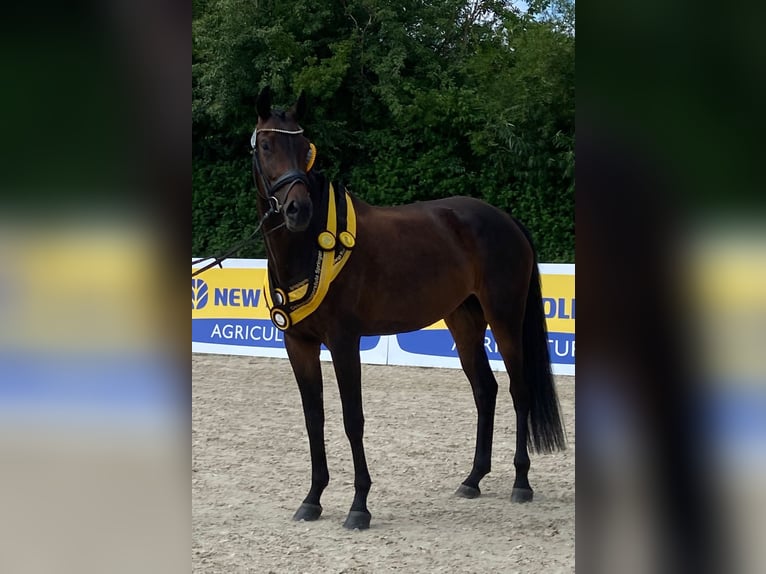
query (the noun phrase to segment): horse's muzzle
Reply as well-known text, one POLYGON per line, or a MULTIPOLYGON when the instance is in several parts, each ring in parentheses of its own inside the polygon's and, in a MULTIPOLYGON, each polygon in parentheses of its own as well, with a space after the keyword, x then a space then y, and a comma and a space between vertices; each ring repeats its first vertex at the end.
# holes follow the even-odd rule
POLYGON ((311 220, 313 210, 311 201, 307 199, 302 201, 297 198, 289 198, 283 209, 283 215, 287 229, 292 232, 299 232, 303 231, 308 227, 311 220))
POLYGON ((276 202, 276 209, 282 212, 287 229, 292 232, 302 232, 309 226, 312 214, 312 205, 308 191, 309 183, 305 172, 290 170, 277 179, 271 186, 272 198, 285 187, 284 202, 280 207, 278 198, 276 202))

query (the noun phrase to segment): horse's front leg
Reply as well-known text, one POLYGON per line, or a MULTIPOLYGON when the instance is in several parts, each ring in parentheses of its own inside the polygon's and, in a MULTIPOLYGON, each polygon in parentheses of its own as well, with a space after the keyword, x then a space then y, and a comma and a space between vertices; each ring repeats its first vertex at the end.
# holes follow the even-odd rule
POLYGON ((323 388, 321 367, 319 357, 320 343, 296 338, 285 333, 285 345, 300 392, 310 447, 312 470, 311 486, 308 494, 292 519, 310 521, 319 519, 322 511, 320 500, 322 494, 329 481, 329 475, 326 456, 324 436, 324 427, 323 388))
POLYGON ((364 420, 361 387, 361 372, 359 348, 360 338, 344 336, 341 340, 332 341, 328 345, 332 354, 334 367, 338 382, 343 412, 345 431, 351 446, 355 476, 354 484, 355 494, 349 514, 343 525, 346 529, 369 529, 371 516, 367 508, 367 498, 371 485, 371 481, 366 461, 363 444, 364 420))

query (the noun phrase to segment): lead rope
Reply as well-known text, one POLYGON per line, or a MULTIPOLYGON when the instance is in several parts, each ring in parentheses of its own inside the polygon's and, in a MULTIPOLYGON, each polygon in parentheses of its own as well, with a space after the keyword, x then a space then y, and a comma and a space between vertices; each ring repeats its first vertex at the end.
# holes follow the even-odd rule
MULTIPOLYGON (((213 257, 214 261, 204 267, 193 272, 191 277, 194 277, 216 266, 222 267, 222 262, 230 257, 240 250, 244 246, 253 241, 255 237, 261 229, 266 219, 277 212, 270 204, 269 210, 264 214, 254 232, 247 238, 228 251, 223 254, 213 257)), ((204 261, 211 259, 211 257, 196 259, 192 261, 192 266, 196 265, 204 261)))

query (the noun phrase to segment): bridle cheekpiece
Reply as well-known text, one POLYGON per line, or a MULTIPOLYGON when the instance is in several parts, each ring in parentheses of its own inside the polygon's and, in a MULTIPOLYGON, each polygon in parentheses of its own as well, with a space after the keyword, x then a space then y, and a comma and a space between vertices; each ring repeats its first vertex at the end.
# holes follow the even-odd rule
POLYGON ((256 170, 263 184, 266 193, 266 197, 273 211, 277 213, 281 211, 292 188, 296 183, 300 182, 308 187, 309 183, 306 172, 298 170, 289 170, 283 174, 271 185, 263 172, 260 162, 257 146, 257 134, 261 132, 273 132, 291 135, 299 135, 304 132, 303 128, 296 130, 287 130, 275 128, 256 128, 253 133, 250 140, 253 155, 255 160, 256 170), (285 195, 285 199, 281 205, 275 195, 281 187, 290 184, 285 195))

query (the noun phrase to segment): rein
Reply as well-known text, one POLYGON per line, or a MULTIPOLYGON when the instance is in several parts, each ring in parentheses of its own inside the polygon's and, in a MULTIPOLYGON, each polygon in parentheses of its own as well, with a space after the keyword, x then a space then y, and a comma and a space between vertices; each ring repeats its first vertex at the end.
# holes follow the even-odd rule
POLYGON ((254 240, 256 235, 261 229, 267 218, 277 213, 271 206, 261 219, 257 227, 251 235, 226 252, 217 256, 202 258, 192 261, 192 266, 213 258, 215 260, 204 267, 193 272, 191 277, 194 277, 216 266, 222 267, 222 262, 230 257, 240 250, 243 247, 254 240))

